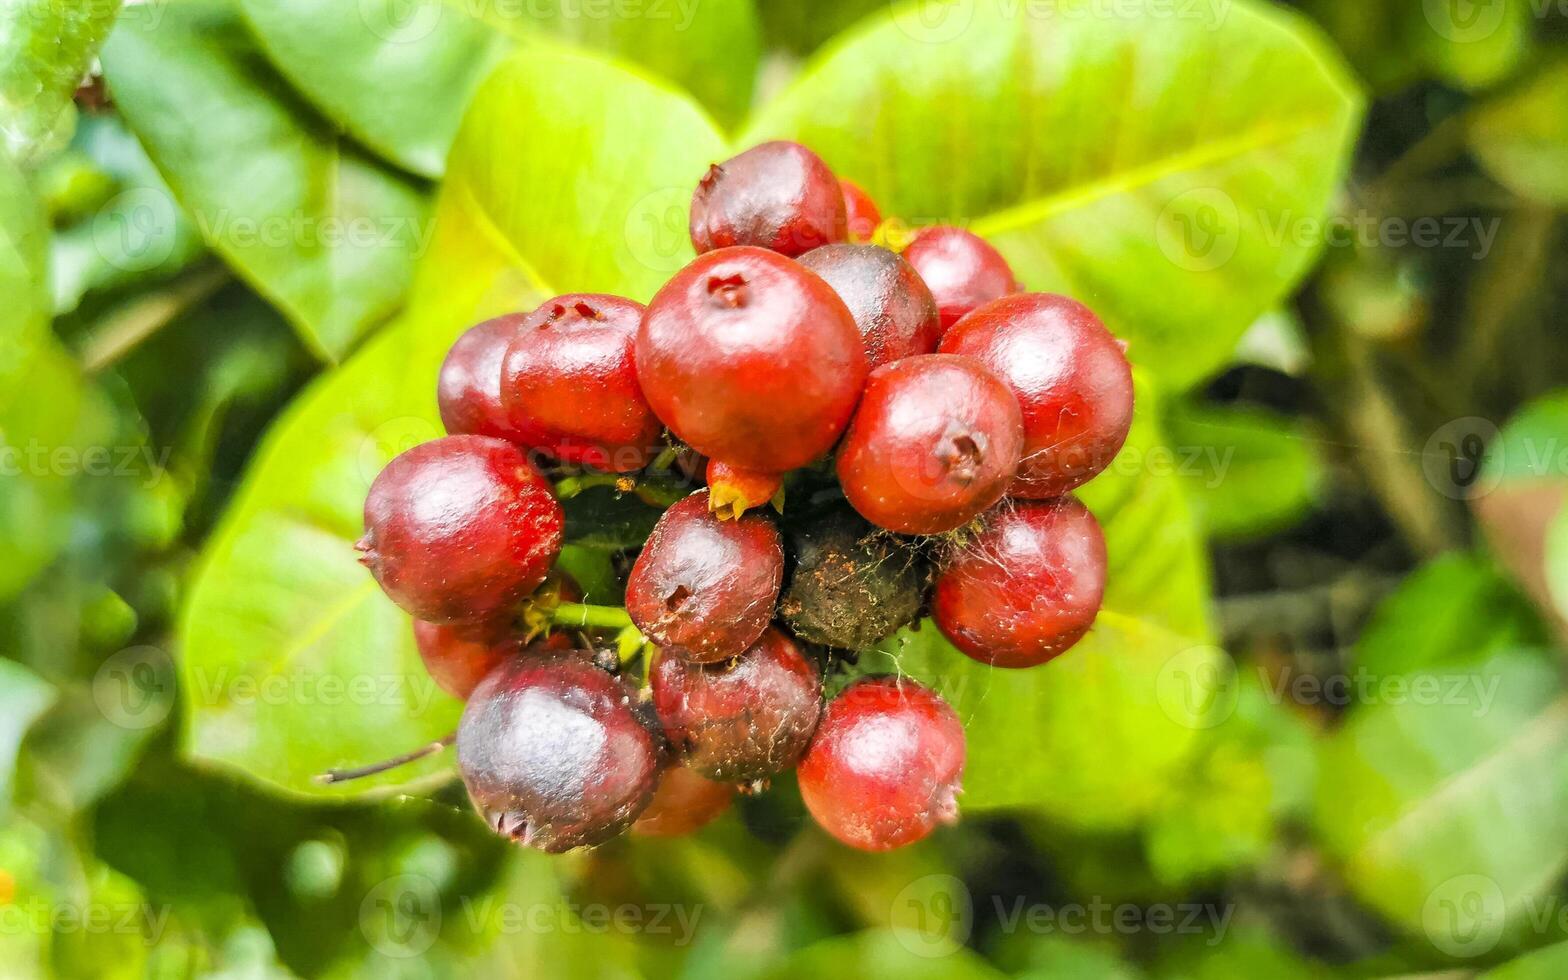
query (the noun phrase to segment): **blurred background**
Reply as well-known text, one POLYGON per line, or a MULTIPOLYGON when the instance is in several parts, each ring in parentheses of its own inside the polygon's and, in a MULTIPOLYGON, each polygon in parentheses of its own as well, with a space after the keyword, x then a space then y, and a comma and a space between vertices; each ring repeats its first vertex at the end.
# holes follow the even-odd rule
MULTIPOLYGON (((1568 972, 1568 699, 1561 674, 1568 609, 1568 224, 1568 5, 1545 0, 938 0, 890 6, 880 0, 4 0, 0 14, 0 977, 766 977, 1561 977, 1568 972), (1031 288, 1072 292, 1128 340, 1139 381, 1138 424, 1123 456, 1082 494, 1106 525, 1113 560, 1107 613, 1083 648, 1027 676, 979 670, 923 629, 861 657, 937 683, 964 715, 971 745, 962 825, 892 855, 855 854, 811 828, 789 777, 689 839, 623 841, 554 859, 504 846, 471 813, 444 757, 343 788, 314 784, 312 774, 412 749, 451 730, 460 708, 424 678, 403 619, 352 560, 365 487, 390 455, 437 434, 432 381, 443 350, 467 324, 560 291, 617 291, 642 300, 687 259, 685 200, 707 163, 770 136, 800 138, 907 224, 959 221, 992 239, 1031 288)), ((569 559, 596 601, 615 601, 615 557, 636 546, 650 515, 606 492, 573 503, 569 559)))

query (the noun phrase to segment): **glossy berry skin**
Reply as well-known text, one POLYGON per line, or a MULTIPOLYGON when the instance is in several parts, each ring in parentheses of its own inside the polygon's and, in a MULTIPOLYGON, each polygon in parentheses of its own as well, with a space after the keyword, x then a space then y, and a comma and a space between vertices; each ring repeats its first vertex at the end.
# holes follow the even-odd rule
POLYGON ((798 769, 799 785, 806 808, 821 827, 843 843, 866 851, 885 851, 911 844, 927 836, 939 824, 956 824, 965 754, 964 732, 957 714, 938 694, 912 680, 882 677, 858 680, 829 703, 816 735, 798 769))
POLYGON ((650 837, 677 837, 693 833, 714 820, 730 807, 735 794, 735 787, 731 784, 709 780, 678 764, 665 769, 651 803, 631 827, 632 835, 650 837))
POLYGON ((980 662, 1007 668, 1026 668, 1045 663, 1074 646, 1092 626, 1104 600, 1107 558, 1103 534, 1095 517, 1075 499, 1067 498, 1048 502, 1020 502, 997 510, 980 533, 938 573, 931 612, 938 627, 963 653, 980 662))
POLYGON ((705 475, 709 490, 709 509, 721 519, 732 519, 751 509, 759 508, 769 503, 783 488, 782 474, 746 470, 712 459, 706 464, 705 475))
POLYGON ((860 407, 837 455, 837 473, 848 502, 871 523, 902 534, 938 534, 961 527, 1000 500, 1016 474, 1023 445, 1023 422, 1015 397, 995 376, 972 358, 935 354, 903 359, 873 371, 860 407))
POLYGON ((857 184, 847 179, 839 179, 845 203, 849 241, 864 242, 870 240, 883 219, 879 208, 867 192, 857 184))
POLYGON ((730 661, 706 665, 690 663, 675 657, 661 657, 653 669, 651 681, 654 705, 671 747, 684 766, 710 779, 731 783, 765 779, 796 764, 816 729, 822 707, 822 678, 817 663, 780 630, 771 627, 744 653, 730 661))
POLYGON ((515 445, 487 436, 449 436, 419 445, 392 460, 373 482, 364 505, 365 536, 355 546, 364 553, 361 559, 390 598, 416 618, 437 624, 492 622, 539 586, 554 563, 562 543, 564 516, 550 485, 515 445))
POLYGON ((486 624, 471 626, 434 624, 416 619, 412 625, 416 646, 427 671, 441 689, 458 699, 467 699, 483 678, 504 660, 521 653, 521 642, 505 629, 486 624))
POLYGON ((791 259, 758 248, 731 248, 704 254, 676 275, 651 301, 637 336, 635 352, 638 377, 652 409, 678 437, 704 455, 743 469, 779 473, 808 464, 831 449, 852 414, 867 373, 865 354, 850 311, 827 283, 791 259))
POLYGON ((797 142, 775 141, 758 145, 722 163, 714 165, 700 181, 692 199, 689 224, 693 245, 698 253, 740 245, 764 248, 793 258, 827 243, 846 241, 847 233, 844 193, 832 172, 818 156, 797 142))
POLYGON ((1034 293, 1014 295, 989 303, 967 316, 942 338, 942 351, 971 356, 985 364, 1013 390, 1023 410, 1026 436, 1025 459, 1010 495, 1038 499, 1062 496, 1105 469, 1124 445, 1133 418, 1134 390, 1130 366, 1121 345, 1091 310, 1066 296, 1034 293))
POLYGON ((947 330, 961 318, 983 304, 1018 291, 1019 286, 1007 261, 985 240, 967 230, 946 226, 936 226, 921 230, 902 253, 929 287, 939 308, 942 330, 947 330))
POLYGON ((547 301, 520 322, 502 363, 499 385, 509 423, 523 444, 544 451, 560 461, 612 472, 625 472, 645 467, 656 454, 663 428, 640 391, 633 359, 633 342, 644 311, 642 305, 620 297, 596 294, 570 294, 547 301))
POLYGON ((627 582, 626 610, 640 631, 669 655, 701 663, 720 661, 743 653, 761 636, 773 614, 783 576, 783 554, 780 533, 770 520, 754 512, 733 520, 721 520, 709 512, 707 491, 700 491, 676 503, 662 515, 633 566, 627 582))
POLYGON ((552 853, 600 844, 625 830, 646 809, 654 794, 665 755, 659 737, 635 709, 635 694, 622 681, 607 674, 581 653, 557 653, 511 659, 485 678, 471 695, 457 731, 457 764, 471 799, 494 831, 525 845, 552 853))
POLYGON ((501 367, 508 346, 524 320, 523 314, 510 314, 479 323, 463 333, 449 350, 438 375, 438 405, 443 425, 448 433, 490 436, 516 441, 519 435, 510 422, 501 401, 500 379, 501 367))
POLYGON ((888 249, 873 245, 829 245, 803 255, 799 261, 833 287, 850 311, 861 337, 872 369, 897 359, 936 352, 942 331, 936 304, 927 286, 909 263, 888 249))

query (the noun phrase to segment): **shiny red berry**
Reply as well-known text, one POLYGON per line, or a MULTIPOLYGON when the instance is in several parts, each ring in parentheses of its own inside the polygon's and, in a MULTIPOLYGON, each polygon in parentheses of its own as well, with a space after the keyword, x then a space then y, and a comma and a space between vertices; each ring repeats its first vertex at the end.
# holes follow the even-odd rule
POLYGON ((947 330, 962 317, 983 304, 1018 291, 1019 287, 1008 263, 988 242, 967 230, 945 226, 921 229, 903 252, 903 257, 915 268, 932 292, 939 309, 942 329, 947 330))
POLYGON ((799 261, 833 287, 852 314, 872 368, 902 358, 935 352, 942 333, 936 305, 929 289, 910 264, 890 250, 874 245, 840 245, 829 245, 802 256, 799 261))
POLYGON ((1007 387, 976 360, 952 355, 933 354, 904 359, 878 368, 870 376, 862 402, 837 454, 837 474, 848 501, 862 516, 878 526, 901 533, 936 534, 960 528, 1001 499, 1016 474, 1023 445, 1023 424, 1017 401, 1007 387))
POLYGON ((844 241, 847 237, 844 193, 832 172, 816 154, 797 143, 776 141, 763 143, 711 168, 697 186, 690 207, 690 230, 692 241, 698 253, 739 245, 755 246, 794 257, 824 244, 844 241))
POLYGON ((730 807, 736 791, 733 784, 709 780, 682 766, 674 765, 665 769, 651 803, 631 828, 632 835, 650 837, 677 837, 693 833, 714 820, 730 807))
POLYGON ((565 518, 549 484, 515 445, 498 439, 466 435, 445 437, 417 446, 392 460, 372 484, 364 506, 365 535, 356 546, 363 552, 362 559, 390 598, 419 619, 439 624, 493 621, 543 582, 561 548, 565 518))
POLYGON ((982 530, 938 573, 931 612, 938 627, 963 653, 980 662, 1008 668, 1026 668, 1045 663, 1074 646, 1092 626, 1104 600, 1107 556, 1101 525, 1083 505, 1070 497, 1048 502, 1019 502, 995 510, 982 530))
POLYGON ((438 405, 443 425, 449 434, 484 435, 516 441, 518 437, 501 402, 500 378, 502 361, 508 346, 523 321, 523 314, 510 314, 479 323, 462 334, 448 352, 438 376, 438 405))
POLYGON ((503 360, 499 385, 508 420, 522 442, 567 463, 585 465, 612 472, 625 472, 645 467, 656 454, 663 427, 647 403, 637 381, 632 345, 645 308, 630 300, 610 295, 570 294, 547 301, 520 322, 503 360))
POLYGON ((839 179, 845 203, 848 233, 851 241, 865 242, 870 240, 883 219, 879 209, 875 202, 866 191, 857 184, 847 179, 839 179))
POLYGON ((676 503, 662 515, 633 566, 626 587, 626 610, 638 628, 667 654, 700 663, 719 661, 743 653, 761 636, 773 614, 783 576, 783 554, 780 533, 770 520, 754 512, 732 520, 721 520, 709 512, 707 491, 700 491, 676 503))
POLYGON ((520 653, 521 641, 507 629, 488 624, 468 625, 439 625, 416 619, 412 625, 416 646, 427 671, 441 689, 459 699, 466 699, 489 672, 505 660, 520 653))
POLYGON ((674 657, 660 657, 651 678, 653 703, 672 749, 685 766, 707 778, 734 783, 765 779, 796 764, 816 728, 822 708, 822 678, 817 663, 780 630, 771 627, 746 652, 727 662, 697 665, 674 657))
POLYGON ((456 734, 458 766, 470 798, 496 833, 543 851, 556 852, 603 843, 629 827, 651 802, 664 758, 659 736, 637 712, 634 691, 581 654, 558 653, 509 659, 483 680, 470 697, 456 734))
POLYGON ((911 844, 927 836, 939 824, 956 824, 965 754, 965 737, 958 715, 938 694, 910 679, 865 678, 850 685, 830 703, 797 773, 805 806, 820 826, 843 843, 868 851, 883 851, 911 844))
POLYGON ((1023 411, 1026 437, 1025 458, 1011 495, 1038 499, 1060 497, 1105 469, 1124 445, 1133 418, 1134 392, 1131 370, 1122 346, 1091 310, 1066 296, 1033 293, 1010 296, 987 304, 963 319, 942 338, 942 351, 971 356, 985 364, 1013 389, 1023 411))
POLYGON ((704 254, 676 275, 651 301, 636 339, 637 376, 652 408, 677 436, 704 455, 749 470, 780 473, 807 464, 830 450, 847 423, 862 389, 868 365, 849 309, 827 283, 791 259, 758 248, 733 248, 704 254))
POLYGON ((715 460, 707 462, 705 475, 709 490, 709 505, 712 512, 721 519, 731 519, 751 509, 762 507, 774 499, 783 490, 782 474, 747 470, 715 460))

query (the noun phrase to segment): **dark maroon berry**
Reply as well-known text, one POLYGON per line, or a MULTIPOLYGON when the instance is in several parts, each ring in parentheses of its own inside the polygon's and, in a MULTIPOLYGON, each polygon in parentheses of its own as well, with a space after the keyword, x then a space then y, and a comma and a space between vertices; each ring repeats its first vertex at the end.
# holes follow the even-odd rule
POLYGON ((972 356, 986 365, 1015 392, 1023 412, 1026 439, 1024 460, 1010 495, 1039 499, 1059 497, 1106 469, 1124 444, 1133 418, 1134 390, 1130 366, 1121 345, 1091 310, 1068 297, 1039 293, 1009 296, 992 302, 969 314, 942 338, 943 352, 972 356))
POLYGON ((851 312, 872 368, 906 357, 934 353, 942 334, 936 304, 927 286, 910 264, 893 252, 879 246, 839 244, 816 249, 798 260, 834 288, 851 312))
POLYGON ((373 482, 364 507, 365 535, 356 546, 364 553, 362 559, 390 598, 419 619, 438 624, 493 621, 539 586, 553 565, 562 544, 564 516, 550 485, 515 445, 493 438, 466 435, 445 437, 417 446, 394 459, 373 482))
POLYGON ((967 230, 944 226, 922 229, 903 252, 903 256, 918 272, 929 288, 938 306, 942 330, 947 330, 961 318, 983 304, 1018 291, 1019 286, 1008 263, 990 244, 967 230))
POLYGON ((911 844, 927 836, 939 824, 956 824, 965 754, 964 732, 957 714, 938 694, 910 679, 866 678, 851 684, 829 704, 816 734, 797 771, 804 804, 820 826, 843 843, 867 851, 884 851, 911 844))
POLYGON ((512 658, 489 675, 470 696, 456 736, 459 771, 476 808, 498 834, 551 853, 600 844, 625 830, 645 810, 654 795, 664 757, 659 737, 638 713, 631 689, 576 652, 512 658))
POLYGON ((599 294, 570 294, 547 301, 520 322, 502 363, 499 385, 509 423, 525 445, 542 450, 560 461, 612 472, 625 472, 645 467, 655 455, 664 428, 647 403, 637 381, 632 347, 645 308, 629 299, 599 294))
POLYGON ((821 714, 822 680, 818 665, 781 631, 770 627, 748 651, 727 662, 697 665, 674 657, 660 657, 651 680, 654 705, 672 749, 685 766, 707 778, 732 783, 765 779, 794 765, 806 748, 821 714))
POLYGON ((1022 418, 1015 398, 1005 385, 974 359, 940 354, 909 358, 883 366, 871 374, 862 402, 837 454, 837 474, 850 504, 875 525, 901 533, 936 534, 960 528, 1001 499, 1016 473, 1023 444, 1022 418))
POLYGON ((943 567, 936 581, 932 612, 939 629, 965 654, 978 661, 1000 667, 1025 668, 1045 663, 1072 647, 1091 628, 1103 603, 1107 558, 1103 534, 1095 517, 1075 499, 1065 498, 1059 501, 1019 503, 997 509, 988 519, 985 528, 943 567))
POLYGON ((707 491, 699 491, 673 505, 660 518, 634 565, 627 582, 626 610, 639 629, 666 653, 702 664, 740 655, 760 637, 772 617, 783 576, 783 553, 779 532, 769 519, 753 512, 732 520, 721 520, 709 512, 707 491))
POLYGON ((839 179, 845 203, 848 233, 851 241, 864 242, 869 241, 883 220, 880 210, 868 193, 857 184, 847 179, 839 179))
POLYGON ((821 245, 847 240, 847 230, 844 194, 835 176, 822 160, 805 147, 793 142, 776 141, 763 143, 711 168, 700 182, 691 202, 690 227, 691 239, 698 253, 739 245, 753 246, 795 257, 821 245))
POLYGON ((442 690, 460 699, 466 699, 489 672, 509 657, 519 655, 522 642, 506 628, 488 624, 437 625, 416 619, 412 625, 416 646, 427 671, 442 690))
POLYGON ((469 329, 453 344, 442 365, 438 380, 438 405, 443 425, 449 434, 483 435, 517 441, 518 433, 511 425, 501 401, 500 379, 502 362, 508 346, 523 320, 523 314, 511 314, 485 321, 469 329))
POLYGON ((729 808, 735 794, 735 785, 707 779, 682 766, 672 765, 664 770, 652 802, 632 826, 631 833, 636 836, 659 837, 677 837, 693 833, 714 820, 729 808))
POLYGON ((865 353, 851 313, 829 285, 793 260, 756 248, 733 248, 704 254, 674 277, 651 301, 636 340, 636 369, 641 386, 655 412, 678 437, 704 455, 749 471, 780 473, 808 464, 830 450, 852 414, 867 373, 865 353))

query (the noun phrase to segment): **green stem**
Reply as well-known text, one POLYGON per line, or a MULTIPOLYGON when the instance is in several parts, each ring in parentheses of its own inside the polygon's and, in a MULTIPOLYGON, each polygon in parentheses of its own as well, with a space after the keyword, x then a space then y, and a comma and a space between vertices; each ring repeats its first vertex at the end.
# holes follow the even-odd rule
POLYGON ((623 608, 576 603, 561 603, 552 610, 552 620, 557 625, 584 628, 596 628, 622 630, 633 625, 630 617, 623 608))

